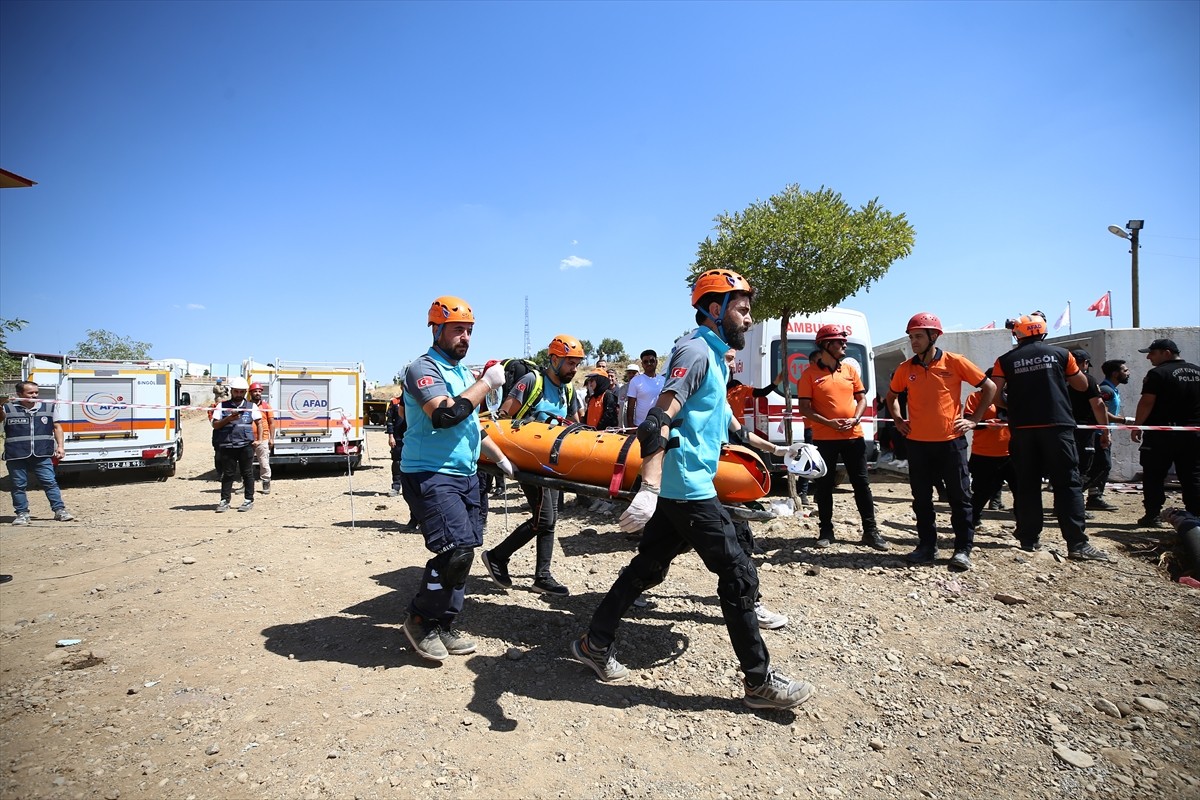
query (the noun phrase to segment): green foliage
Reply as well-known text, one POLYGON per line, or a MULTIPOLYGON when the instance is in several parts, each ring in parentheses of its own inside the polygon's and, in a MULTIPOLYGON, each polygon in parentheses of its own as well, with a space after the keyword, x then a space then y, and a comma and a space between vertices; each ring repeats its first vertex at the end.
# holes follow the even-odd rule
POLYGON ((134 360, 147 360, 152 343, 135 341, 125 336, 120 336, 106 330, 87 330, 88 338, 77 344, 72 352, 73 356, 89 359, 134 360))
POLYGON ((586 357, 590 357, 596 352, 593 345, 590 340, 584 339, 579 339, 580 343, 586 357))
POLYGON ((536 353, 531 359, 540 366, 548 368, 550 365, 550 356, 548 348, 543 348, 536 353))
POLYGON ((833 306, 881 278, 895 261, 911 254, 916 233, 903 214, 893 214, 879 205, 877 198, 854 210, 836 192, 823 187, 813 193, 791 183, 780 193, 732 215, 725 212, 715 219, 717 238, 706 238, 699 246, 696 260, 690 267, 689 286, 699 274, 710 269, 727 268, 743 274, 755 289, 754 316, 759 319, 817 313, 833 306))
POLYGON ((624 360, 628 357, 625 351, 625 347, 621 341, 613 338, 604 338, 601 342, 597 351, 598 355, 610 360, 624 360))
POLYGON ((19 358, 9 356, 7 352, 7 333, 22 330, 29 322, 19 319, 0 319, 0 377, 16 377, 20 375, 21 363, 19 358))

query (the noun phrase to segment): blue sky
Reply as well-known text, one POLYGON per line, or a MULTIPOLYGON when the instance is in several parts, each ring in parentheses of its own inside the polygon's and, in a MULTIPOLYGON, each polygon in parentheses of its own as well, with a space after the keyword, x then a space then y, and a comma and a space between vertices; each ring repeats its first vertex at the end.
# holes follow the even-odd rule
POLYGON ((1200 4, 1195 2, 829 3, 419 3, 29 3, 1 2, 0 166, 39 182, 35 188, 0 192, 0 317, 30 320, 9 342, 14 349, 64 352, 96 327, 153 343, 152 355, 210 362, 257 360, 363 360, 372 378, 386 379, 428 346, 425 312, 435 295, 456 294, 471 302, 478 318, 470 362, 522 353, 527 296, 534 352, 560 332, 663 350, 692 323, 685 275, 716 214, 738 210, 795 182, 807 190, 829 185, 855 206, 876 197, 891 211, 906 213, 917 232, 915 250, 876 285, 842 304, 867 312, 877 343, 898 337, 912 312, 932 309, 949 328, 974 328, 1040 307, 1054 318, 1071 302, 1075 331, 1109 324, 1084 309, 1111 289, 1117 328, 1131 325, 1129 245, 1105 229, 1142 217, 1141 320, 1143 327, 1200 324, 1200 4))

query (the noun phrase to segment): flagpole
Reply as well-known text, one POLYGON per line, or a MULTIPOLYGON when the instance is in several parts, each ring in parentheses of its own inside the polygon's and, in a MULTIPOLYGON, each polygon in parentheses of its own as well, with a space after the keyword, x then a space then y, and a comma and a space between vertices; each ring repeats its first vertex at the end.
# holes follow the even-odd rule
POLYGON ((1069 335, 1073 335, 1073 321, 1071 313, 1071 303, 1069 300, 1067 306, 1068 325, 1068 329, 1069 335))
POLYGON ((1108 294, 1108 306, 1109 310, 1110 330, 1112 330, 1114 326, 1113 316, 1114 316, 1111 312, 1112 305, 1111 302, 1111 290, 1109 290, 1107 294, 1108 294))

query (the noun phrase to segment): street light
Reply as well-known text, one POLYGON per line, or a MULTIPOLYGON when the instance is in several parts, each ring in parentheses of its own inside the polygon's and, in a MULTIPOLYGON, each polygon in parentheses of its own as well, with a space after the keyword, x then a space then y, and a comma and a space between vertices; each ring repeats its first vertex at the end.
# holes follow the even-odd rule
POLYGON ((1140 231, 1144 226, 1144 220, 1128 220, 1125 230, 1113 224, 1108 226, 1108 230, 1121 238, 1130 240, 1132 295, 1132 326, 1136 328, 1140 327, 1139 292, 1138 259, 1138 251, 1139 247, 1138 240, 1140 231))

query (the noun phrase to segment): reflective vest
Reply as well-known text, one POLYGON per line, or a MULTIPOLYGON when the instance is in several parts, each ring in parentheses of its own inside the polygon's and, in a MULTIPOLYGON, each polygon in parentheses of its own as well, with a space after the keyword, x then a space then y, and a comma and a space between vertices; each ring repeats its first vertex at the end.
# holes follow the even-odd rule
POLYGON ((53 456, 56 444, 54 434, 54 415, 40 403, 30 410, 18 403, 10 402, 3 405, 5 415, 4 426, 5 432, 4 461, 33 457, 48 458, 53 456))
POLYGON ((220 407, 227 411, 231 409, 245 409, 239 416, 238 420, 219 429, 214 429, 214 444, 220 448, 240 448, 254 443, 254 429, 251 412, 256 408, 253 403, 243 399, 240 404, 230 400, 221 403, 220 407))

